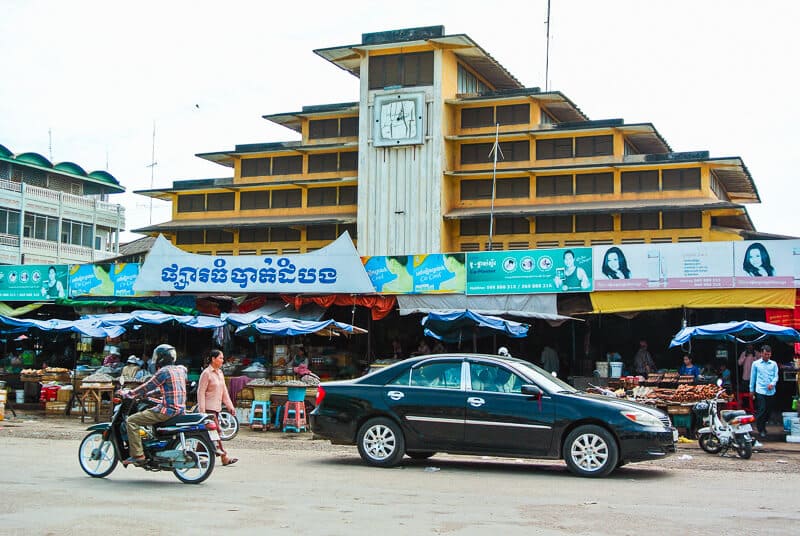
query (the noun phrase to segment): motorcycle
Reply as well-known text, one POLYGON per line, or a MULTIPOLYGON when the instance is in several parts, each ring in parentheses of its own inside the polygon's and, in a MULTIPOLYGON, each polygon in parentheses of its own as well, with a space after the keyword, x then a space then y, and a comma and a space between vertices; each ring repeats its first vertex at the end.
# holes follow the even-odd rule
MULTIPOLYGON (((212 473, 215 463, 215 451, 214 442, 220 440, 216 424, 209 415, 198 413, 186 413, 171 418, 163 423, 141 430, 145 461, 138 465, 148 471, 171 471, 183 483, 197 484, 206 480, 212 473)), ((154 406, 156 402, 147 398, 127 398, 118 393, 113 399, 114 411, 110 422, 96 424, 88 428, 89 432, 82 441, 79 448, 79 463, 84 472, 95 478, 107 477, 116 467, 117 463, 129 457, 126 422, 128 416, 154 406)))
POLYGON ((724 390, 720 389, 713 399, 697 402, 692 409, 699 414, 705 414, 702 421, 705 426, 699 429, 697 433, 700 447, 707 453, 724 455, 733 448, 742 459, 748 459, 752 456, 753 440, 750 434, 752 430, 751 423, 755 422, 755 417, 742 410, 719 410, 720 397, 724 390))

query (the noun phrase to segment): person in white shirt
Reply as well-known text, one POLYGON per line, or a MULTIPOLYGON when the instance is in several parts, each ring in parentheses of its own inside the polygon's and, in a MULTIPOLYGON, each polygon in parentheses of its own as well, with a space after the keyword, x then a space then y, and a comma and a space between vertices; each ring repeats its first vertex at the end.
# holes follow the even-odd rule
POLYGON ((766 426, 769 416, 773 399, 776 392, 776 385, 779 377, 777 364, 770 359, 772 354, 770 345, 763 345, 761 348, 761 358, 753 363, 750 376, 749 388, 754 397, 756 410, 756 426, 761 438, 766 438, 766 426))

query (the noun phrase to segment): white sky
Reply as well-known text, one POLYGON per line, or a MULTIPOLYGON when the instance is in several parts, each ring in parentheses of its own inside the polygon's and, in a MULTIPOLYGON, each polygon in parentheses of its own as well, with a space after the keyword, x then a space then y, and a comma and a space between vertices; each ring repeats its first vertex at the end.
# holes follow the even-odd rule
MULTIPOLYGON (((466 33, 527 86, 544 88, 546 0, 501 1, 443 0, 296 2, 140 0, 136 2, 0 0, 0 143, 15 153, 35 151, 57 162, 70 160, 89 170, 108 169, 129 192, 111 198, 127 207, 128 230, 150 223, 150 199, 131 192, 149 188, 153 121, 156 125, 154 185, 163 188, 176 179, 232 176, 232 170, 195 157, 196 153, 233 149, 236 144, 297 139, 295 133, 260 118, 265 114, 298 111, 304 105, 358 101, 358 79, 313 54, 312 49, 360 43, 361 33, 442 24, 448 34, 466 33)), ((763 204, 747 207, 758 231, 800 236, 794 181, 800 107, 795 99, 800 3, 793 0, 762 2, 731 0, 552 0, 550 89, 561 91, 592 119, 623 118, 629 123, 651 122, 675 151, 709 150, 712 157, 741 156, 753 176, 763 204)), ((169 205, 156 200, 152 213, 153 223, 171 219, 169 205)))

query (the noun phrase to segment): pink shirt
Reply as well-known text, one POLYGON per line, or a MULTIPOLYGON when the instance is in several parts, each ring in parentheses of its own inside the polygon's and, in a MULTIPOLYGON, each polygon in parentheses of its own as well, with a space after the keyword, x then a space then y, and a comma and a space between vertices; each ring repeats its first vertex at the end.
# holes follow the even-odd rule
POLYGON ((202 373, 199 379, 197 394, 198 404, 198 410, 202 413, 209 411, 221 411, 223 402, 228 409, 234 408, 224 380, 224 375, 221 370, 215 370, 212 366, 208 366, 202 373))

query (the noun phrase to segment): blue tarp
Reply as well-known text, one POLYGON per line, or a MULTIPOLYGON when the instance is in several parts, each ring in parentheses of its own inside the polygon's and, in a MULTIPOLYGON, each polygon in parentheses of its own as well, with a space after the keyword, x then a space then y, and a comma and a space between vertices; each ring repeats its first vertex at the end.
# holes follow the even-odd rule
POLYGON ((135 324, 152 324, 156 325, 168 323, 176 323, 201 329, 214 329, 226 324, 217 317, 209 316, 178 315, 148 310, 138 310, 127 313, 111 313, 95 315, 84 315, 83 319, 97 320, 104 326, 125 326, 135 324))
POLYGON ((53 319, 49 320, 23 319, 12 318, 0 315, 0 330, 3 334, 27 332, 30 329, 37 329, 46 332, 73 332, 92 337, 99 338, 111 337, 114 338, 125 332, 124 328, 120 326, 107 326, 98 320, 92 319, 66 320, 53 319))
POLYGON ((496 334, 501 334, 514 338, 526 338, 530 325, 487 315, 483 315, 470 310, 461 310, 459 311, 440 311, 432 312, 423 318, 421 322, 424 327, 424 334, 445 342, 454 343, 471 340, 475 337, 481 337, 496 334))
POLYGON ((670 347, 679 346, 688 342, 692 339, 703 339, 736 341, 744 343, 756 342, 767 337, 772 336, 783 342, 800 342, 800 333, 794 329, 764 322, 752 321, 733 321, 733 322, 709 324, 698 326, 692 326, 681 329, 672 339, 670 347))
POLYGON ((351 334, 362 334, 367 332, 364 329, 330 319, 322 321, 309 321, 289 319, 271 319, 270 321, 262 322, 258 322, 248 325, 244 325, 238 328, 236 333, 245 335, 255 333, 273 336, 294 336, 312 334, 331 335, 335 336, 342 333, 351 334))

